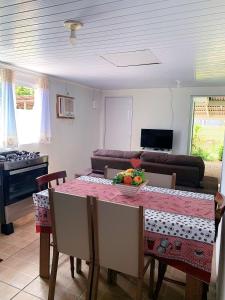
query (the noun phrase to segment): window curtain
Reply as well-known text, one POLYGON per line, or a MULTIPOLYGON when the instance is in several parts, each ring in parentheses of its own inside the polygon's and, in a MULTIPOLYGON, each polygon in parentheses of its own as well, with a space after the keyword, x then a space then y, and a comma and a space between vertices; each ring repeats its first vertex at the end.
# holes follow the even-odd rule
POLYGON ((39 79, 38 84, 35 95, 35 105, 34 109, 36 113, 40 116, 39 135, 39 143, 50 143, 51 141, 51 133, 50 114, 50 110, 49 93, 48 82, 48 78, 43 77, 39 79))
POLYGON ((14 148, 18 146, 17 132, 15 114, 14 94, 13 89, 13 71, 8 69, 4 69, 1 72, 2 88, 2 92, 1 115, 1 122, 0 126, 1 136, 1 147, 6 148, 14 148))

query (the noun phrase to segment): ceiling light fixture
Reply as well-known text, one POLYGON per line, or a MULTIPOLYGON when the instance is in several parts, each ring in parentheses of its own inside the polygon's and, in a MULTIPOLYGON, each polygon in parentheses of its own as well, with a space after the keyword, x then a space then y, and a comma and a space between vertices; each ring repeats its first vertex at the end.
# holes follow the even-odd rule
POLYGON ((73 20, 68 20, 64 22, 64 25, 66 29, 70 30, 70 35, 69 39, 71 44, 74 45, 75 45, 77 37, 76 39, 76 31, 80 29, 83 25, 81 22, 73 20))

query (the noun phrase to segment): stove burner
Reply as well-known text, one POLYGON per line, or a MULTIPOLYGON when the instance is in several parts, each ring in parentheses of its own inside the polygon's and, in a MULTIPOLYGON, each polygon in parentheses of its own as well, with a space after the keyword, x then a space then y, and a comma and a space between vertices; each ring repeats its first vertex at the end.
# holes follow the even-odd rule
POLYGON ((0 153, 0 161, 5 161, 10 162, 21 161, 26 160, 35 159, 39 157, 40 157, 40 152, 36 152, 20 151, 11 151, 13 152, 5 153, 0 153))

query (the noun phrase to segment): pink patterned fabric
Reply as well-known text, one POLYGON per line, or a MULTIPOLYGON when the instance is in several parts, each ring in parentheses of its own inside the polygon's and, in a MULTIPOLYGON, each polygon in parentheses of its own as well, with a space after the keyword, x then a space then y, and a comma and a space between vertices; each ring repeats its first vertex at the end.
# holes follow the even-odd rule
POLYGON ((154 192, 148 192, 140 191, 136 196, 131 198, 121 195, 119 191, 115 185, 107 185, 92 183, 91 184, 84 181, 75 179, 62 185, 56 187, 56 191, 57 191, 74 195, 83 196, 90 195, 98 197, 101 200, 110 201, 137 206, 142 206, 145 208, 164 211, 178 214, 180 213, 185 215, 205 218, 213 220, 214 216, 213 204, 211 201, 207 201, 199 199, 198 201, 189 197, 174 196, 174 195, 156 193, 154 192))
POLYGON ((146 254, 154 255, 157 258, 165 259, 166 263, 173 266, 186 273, 188 273, 197 278, 208 283, 210 282, 211 272, 211 268, 213 253, 213 246, 205 243, 196 241, 178 238, 155 233, 153 232, 145 231, 145 244, 144 248, 146 254), (160 254, 158 250, 161 244, 166 240, 168 241, 168 247, 160 247, 166 251, 160 254))
MULTIPOLYGON (((142 206, 146 209, 145 214, 145 243, 145 253, 151 255, 162 258, 167 263, 206 282, 210 281, 212 257, 213 255, 213 244, 212 237, 215 232, 208 231, 207 222, 213 222, 214 218, 214 201, 181 196, 149 191, 141 191, 136 196, 131 198, 121 195, 116 186, 109 184, 103 184, 75 179, 58 186, 54 189, 59 192, 66 193, 78 196, 85 196, 89 195, 98 197, 101 200, 137 206, 142 206), (195 220, 198 228, 189 235, 183 236, 181 231, 177 235, 173 227, 179 226, 173 223, 173 218, 180 220, 179 231, 186 230, 189 228, 186 219, 195 220), (157 227, 163 226, 167 227, 164 234, 151 230, 154 226, 154 222, 160 222, 157 227), (164 222, 164 214, 170 215, 167 222, 164 222), (205 222, 205 228, 201 228, 201 222, 205 222), (212 234, 210 238, 206 239, 206 235, 212 234), (148 225, 148 220, 152 223, 148 225), (152 221, 151 218, 153 212, 152 221)), ((36 208, 36 225, 37 232, 50 232, 51 228, 51 222, 49 214, 48 197, 45 193, 34 194, 34 200, 36 208)))

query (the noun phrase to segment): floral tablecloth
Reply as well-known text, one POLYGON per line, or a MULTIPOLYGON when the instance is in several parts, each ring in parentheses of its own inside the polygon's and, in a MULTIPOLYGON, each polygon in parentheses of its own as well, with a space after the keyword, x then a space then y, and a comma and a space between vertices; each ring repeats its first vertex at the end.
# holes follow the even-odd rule
MULTIPOLYGON (((206 282, 210 281, 214 239, 215 235, 214 196, 212 195, 181 191, 147 186, 143 188, 136 196, 131 198, 121 195, 118 189, 113 185, 111 180, 86 176, 81 176, 80 178, 69 181, 56 187, 56 191, 82 196, 90 195, 96 196, 101 200, 109 201, 137 206, 142 205, 145 209, 145 252, 164 259, 172 265, 183 271, 192 275, 206 282)), ((36 209, 36 232, 51 232, 51 222, 49 208, 48 191, 46 190, 33 195, 34 204, 36 209)))

